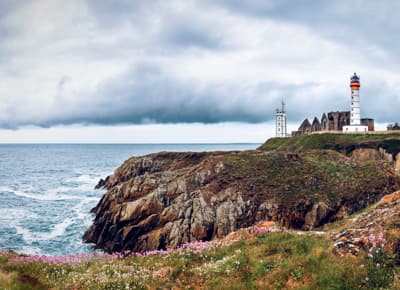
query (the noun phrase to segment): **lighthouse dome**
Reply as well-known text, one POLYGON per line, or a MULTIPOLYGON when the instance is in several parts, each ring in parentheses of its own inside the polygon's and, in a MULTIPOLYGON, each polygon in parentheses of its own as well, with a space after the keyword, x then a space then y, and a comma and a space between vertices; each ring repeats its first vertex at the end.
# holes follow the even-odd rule
POLYGON ((359 75, 358 77, 356 73, 354 73, 354 74, 351 78, 351 82, 359 82, 360 80, 359 75))

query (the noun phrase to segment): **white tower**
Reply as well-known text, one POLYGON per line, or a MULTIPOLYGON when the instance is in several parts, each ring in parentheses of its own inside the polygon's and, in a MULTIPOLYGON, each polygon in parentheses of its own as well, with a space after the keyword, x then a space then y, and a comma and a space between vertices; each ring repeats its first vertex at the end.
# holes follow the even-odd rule
POLYGON ((286 117, 286 113, 284 107, 285 105, 283 101, 282 104, 282 110, 276 109, 276 137, 287 137, 286 117))
POLYGON ((350 82, 351 92, 351 104, 350 121, 350 125, 361 125, 360 108, 360 97, 359 93, 360 83, 360 78, 354 72, 354 74, 351 78, 351 84, 350 82))
POLYGON ((368 130, 368 126, 361 125, 360 99, 359 89, 360 87, 360 78, 354 72, 354 74, 351 78, 350 89, 351 87, 351 101, 350 122, 350 126, 344 126, 343 129, 344 132, 367 132, 368 130))

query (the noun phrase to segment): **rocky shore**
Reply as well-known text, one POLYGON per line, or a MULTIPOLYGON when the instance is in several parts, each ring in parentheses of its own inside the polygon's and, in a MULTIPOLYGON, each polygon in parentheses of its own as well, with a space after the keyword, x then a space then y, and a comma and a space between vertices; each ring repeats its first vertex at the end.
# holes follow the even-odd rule
POLYGON ((236 230, 266 220, 274 221, 287 228, 310 230, 322 225, 342 218, 379 200, 384 195, 399 189, 396 154, 383 147, 375 148, 369 142, 367 146, 353 146, 351 153, 324 149, 280 150, 276 149, 266 150, 266 146, 259 150, 235 152, 187 153, 173 153, 163 152, 127 160, 110 176, 99 182, 98 187, 108 189, 94 210, 95 218, 93 224, 85 233, 84 240, 108 252, 119 252, 125 250, 142 251, 177 247, 183 243, 200 240, 204 241, 223 237, 236 230))

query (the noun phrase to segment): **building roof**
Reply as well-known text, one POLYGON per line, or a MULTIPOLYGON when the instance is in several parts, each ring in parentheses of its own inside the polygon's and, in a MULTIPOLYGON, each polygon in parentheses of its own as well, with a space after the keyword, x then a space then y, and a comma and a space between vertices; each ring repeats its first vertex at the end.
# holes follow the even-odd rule
POLYGON ((316 116, 313 121, 312 126, 319 125, 320 125, 320 122, 318 118, 316 116))
POLYGON ((307 117, 302 123, 298 129, 298 131, 305 131, 303 130, 307 129, 311 128, 311 125, 307 117))

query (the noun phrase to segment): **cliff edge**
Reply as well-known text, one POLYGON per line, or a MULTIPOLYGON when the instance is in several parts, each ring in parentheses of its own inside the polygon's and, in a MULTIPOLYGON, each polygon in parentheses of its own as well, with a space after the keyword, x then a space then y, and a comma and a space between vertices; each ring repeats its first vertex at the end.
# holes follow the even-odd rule
POLYGON ((251 226, 259 221, 268 220, 276 221, 285 227, 308 230, 342 218, 377 201, 384 195, 399 189, 399 180, 397 169, 400 140, 396 137, 374 140, 358 140, 329 148, 304 146, 309 140, 304 136, 289 139, 272 139, 257 150, 227 152, 181 153, 165 152, 130 158, 115 170, 114 174, 99 182, 98 186, 108 190, 94 209, 95 218, 93 223, 84 235, 84 240, 108 252, 119 252, 125 250, 142 251, 172 247, 176 247, 183 243, 198 240, 209 240, 222 237, 240 228, 251 226), (296 138, 303 138, 304 140, 295 145, 296 138))

